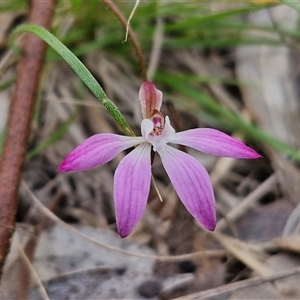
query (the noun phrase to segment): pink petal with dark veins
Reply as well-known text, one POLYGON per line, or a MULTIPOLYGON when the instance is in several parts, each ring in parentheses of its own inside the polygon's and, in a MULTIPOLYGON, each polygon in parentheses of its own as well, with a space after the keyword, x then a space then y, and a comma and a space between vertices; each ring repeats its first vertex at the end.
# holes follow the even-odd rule
POLYGON ((132 230, 142 217, 148 198, 150 189, 151 177, 151 162, 150 157, 151 145, 148 143, 141 144, 126 156, 122 159, 115 172, 114 179, 114 197, 116 218, 118 231, 121 237, 125 237, 130 234, 132 230))
POLYGON ((147 81, 142 84, 140 89, 139 92, 139 97, 141 105, 143 118, 151 118, 154 111, 155 110, 160 111, 161 106, 162 104, 162 100, 163 96, 161 91, 157 90, 152 82, 147 81))
POLYGON ((168 142, 176 144, 184 145, 195 149, 204 153, 211 154, 211 155, 227 157, 243 159, 254 159, 262 157, 258 153, 240 141, 220 131, 214 129, 206 128, 200 128, 179 132, 178 132, 173 136, 168 139, 168 142))
POLYGON ((195 219, 207 229, 213 231, 216 225, 215 200, 212 186, 209 175, 204 167, 193 157, 170 146, 165 146, 164 150, 158 151, 161 157, 162 163, 179 197, 186 208, 195 219))
POLYGON ((113 134, 106 134, 96 134, 87 139, 81 144, 71 152, 69 154, 58 167, 57 171, 63 172, 82 171, 87 170, 106 163, 114 158, 117 154, 126 149, 134 146, 144 141, 143 137, 130 137, 113 134))

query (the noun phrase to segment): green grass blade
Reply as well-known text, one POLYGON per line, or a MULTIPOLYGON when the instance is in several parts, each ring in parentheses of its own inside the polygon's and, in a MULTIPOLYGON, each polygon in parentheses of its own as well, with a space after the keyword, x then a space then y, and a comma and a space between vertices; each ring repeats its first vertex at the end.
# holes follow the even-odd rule
POLYGON ((48 31, 42 27, 35 25, 30 25, 26 24, 20 26, 15 29, 10 37, 12 41, 18 33, 27 32, 32 33, 36 35, 44 41, 60 55, 69 65, 86 85, 97 98, 104 106, 122 129, 126 135, 134 136, 134 133, 125 119, 121 113, 115 105, 107 96, 97 81, 90 72, 78 58, 63 44, 53 35, 48 31))
POLYGON ((1 156, 4 143, 4 141, 6 133, 6 128, 1 132, 0 133, 0 156, 1 156))
POLYGON ((15 79, 10 79, 6 81, 0 85, 0 91, 1 93, 4 89, 5 90, 11 86, 15 81, 15 79))
POLYGON ((300 155, 299 151, 282 142, 275 138, 270 136, 252 124, 245 122, 244 119, 237 115, 233 112, 220 106, 217 102, 207 95, 198 90, 180 78, 168 74, 168 76, 164 75, 157 74, 156 78, 170 87, 175 90, 190 98, 199 103, 202 107, 210 112, 224 124, 224 126, 233 128, 243 133, 252 140, 268 144, 270 146, 275 149, 288 155, 299 162, 300 162, 300 155))
POLYGON ((60 139, 66 132, 71 124, 72 124, 76 116, 76 114, 74 114, 70 116, 66 122, 65 122, 55 131, 47 138, 38 145, 33 149, 29 151, 28 152, 26 158, 28 160, 32 159, 34 157, 45 150, 50 146, 60 139))

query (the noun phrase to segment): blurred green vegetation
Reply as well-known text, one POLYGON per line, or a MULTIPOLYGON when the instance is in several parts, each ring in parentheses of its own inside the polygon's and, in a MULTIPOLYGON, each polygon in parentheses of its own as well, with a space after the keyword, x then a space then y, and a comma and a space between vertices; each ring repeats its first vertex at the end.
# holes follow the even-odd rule
MULTIPOLYGON (((274 26, 260 26, 248 25, 242 18, 251 12, 264 9, 270 5, 257 4, 250 1, 239 2, 235 5, 231 4, 228 8, 216 11, 211 8, 219 3, 215 1, 213 6, 209 1, 178 1, 155 1, 141 1, 131 21, 131 26, 137 36, 146 58, 148 60, 158 19, 163 20, 163 28, 164 40, 162 46, 164 51, 175 51, 196 49, 205 51, 213 49, 219 51, 231 49, 237 46, 266 44, 276 46, 282 44, 282 40, 273 36, 261 38, 253 32, 277 33, 278 28, 274 26)), ((132 69, 133 73, 139 74, 139 67, 130 41, 124 42, 125 30, 110 10, 102 1, 66 0, 57 1, 57 6, 52 33, 60 40, 76 55, 81 58, 92 51, 103 51, 108 53, 112 58, 116 57, 124 60, 132 69), (71 24, 66 31, 66 19, 71 24)), ((189 100, 198 110, 198 115, 211 124, 228 130, 241 131, 245 137, 258 142, 268 143, 273 147, 290 155, 300 161, 300 156, 297 151, 265 134, 253 125, 246 122, 242 117, 223 107, 202 88, 204 84, 211 83, 239 86, 240 82, 234 80, 230 82, 215 76, 197 76, 190 73, 173 74, 172 70, 162 62, 159 66, 154 76, 155 83, 161 90, 172 91, 172 97, 176 103, 189 100)), ((26 1, 16 0, 0 5, 0 11, 25 9, 26 1)), ((135 1, 115 1, 115 3, 123 13, 127 19, 133 7, 135 1)), ((293 31, 281 30, 280 34, 290 38, 295 45, 299 42, 300 34, 298 30, 293 31)), ((55 51, 50 48, 47 57, 48 61, 62 59, 55 51)), ((298 10, 300 5, 293 2, 292 7, 298 10)), ((54 137, 60 138, 60 134, 54 133, 54 137)), ((221 6, 225 1, 219 1, 221 6)), ((50 143, 56 142, 53 138, 50 143)), ((288 1, 282 1, 288 5, 288 1)), ((70 120, 65 123, 69 124, 70 120)))

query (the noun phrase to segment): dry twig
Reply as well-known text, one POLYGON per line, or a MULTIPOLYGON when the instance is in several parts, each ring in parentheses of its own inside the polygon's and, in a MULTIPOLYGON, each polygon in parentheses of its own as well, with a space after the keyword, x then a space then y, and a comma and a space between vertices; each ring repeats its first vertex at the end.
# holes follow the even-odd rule
MULTIPOLYGON (((41 71, 46 47, 43 41, 34 35, 28 34, 26 37, 22 56, 18 67, 16 87, 14 92, 10 109, 7 133, 4 145, 2 158, 0 168, 0 262, 0 275, 2 274, 2 270, 6 256, 9 250, 11 238, 15 223, 15 217, 17 209, 17 201, 18 187, 25 158, 26 150, 30 132, 30 125, 41 71)), ((29 18, 29 22, 35 24, 48 28, 50 27, 52 14, 54 10, 55 0, 46 0, 42 1, 36 0, 32 0, 29 18)))
POLYGON ((122 13, 114 3, 110 0, 103 0, 104 2, 118 19, 126 31, 128 28, 128 33, 137 56, 138 61, 140 68, 143 81, 147 81, 147 75, 144 56, 141 48, 134 32, 129 25, 127 20, 125 18, 122 13))

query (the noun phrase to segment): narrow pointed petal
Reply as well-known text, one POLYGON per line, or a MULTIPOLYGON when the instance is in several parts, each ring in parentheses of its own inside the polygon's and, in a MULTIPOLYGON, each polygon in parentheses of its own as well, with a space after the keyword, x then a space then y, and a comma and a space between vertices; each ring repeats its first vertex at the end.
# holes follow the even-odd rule
POLYGON ((142 109, 142 112, 143 118, 151 118, 154 110, 160 111, 160 110, 162 103, 162 92, 156 89, 154 84, 151 82, 147 81, 142 84, 142 85, 139 91, 139 97, 142 109))
POLYGON ((180 199, 192 216, 207 229, 213 231, 215 228, 216 223, 215 202, 212 185, 208 174, 205 168, 193 157, 170 146, 166 146, 162 151, 159 151, 163 165, 180 199))
POLYGON ((114 197, 116 218, 118 231, 121 237, 125 237, 130 234, 132 230, 142 217, 148 198, 150 189, 151 177, 151 162, 150 157, 151 145, 148 143, 143 143, 136 148, 122 159, 115 172, 114 179, 114 197))
POLYGON ((210 154, 217 156, 221 156, 234 158, 249 159, 253 159, 261 157, 258 153, 240 141, 220 131, 214 129, 206 128, 199 128, 180 132, 177 133, 168 140, 168 142, 178 144, 184 145, 205 153, 210 154))
POLYGON ((126 149, 134 146, 144 141, 144 139, 140 137, 129 137, 113 134, 96 134, 87 139, 70 153, 69 154, 58 167, 56 171, 65 172, 78 171, 82 171, 87 170, 106 163, 114 158, 117 154, 126 149))

